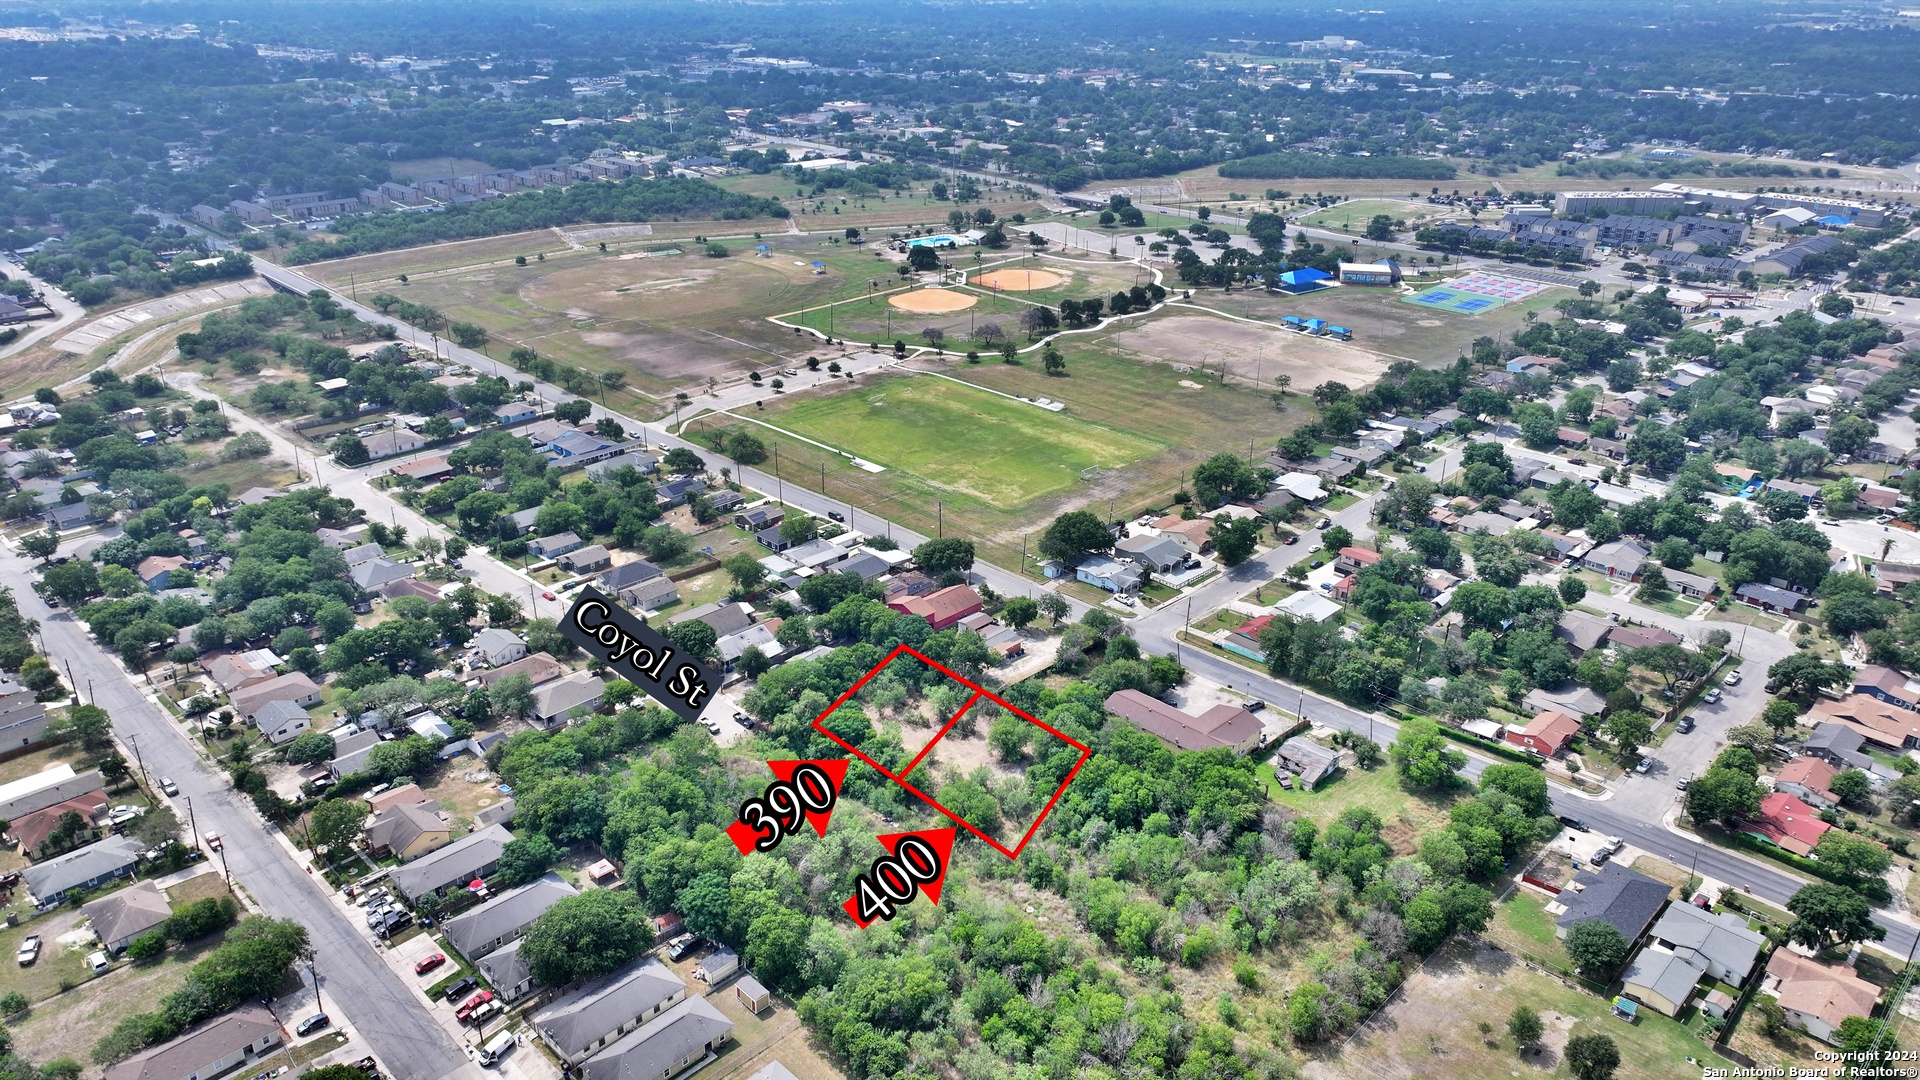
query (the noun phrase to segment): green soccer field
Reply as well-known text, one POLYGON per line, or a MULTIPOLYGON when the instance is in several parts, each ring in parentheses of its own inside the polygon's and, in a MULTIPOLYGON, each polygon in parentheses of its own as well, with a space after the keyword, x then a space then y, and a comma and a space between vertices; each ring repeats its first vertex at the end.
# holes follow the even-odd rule
POLYGON ((1160 443, 930 376, 891 379, 860 391, 802 401, 783 411, 764 414, 766 421, 894 470, 910 473, 934 485, 1004 510, 1081 485, 1080 474, 1089 467, 1120 468, 1161 451, 1160 443))

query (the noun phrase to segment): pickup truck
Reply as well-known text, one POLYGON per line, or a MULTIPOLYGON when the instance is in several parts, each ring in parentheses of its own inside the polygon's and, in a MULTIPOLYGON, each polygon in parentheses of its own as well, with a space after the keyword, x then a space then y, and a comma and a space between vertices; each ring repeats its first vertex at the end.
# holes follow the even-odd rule
POLYGON ((484 990, 475 994, 459 1007, 456 1013, 457 1020, 462 1023, 466 1023, 480 1008, 493 1001, 493 992, 484 990))
POLYGON ((205 841, 208 848, 213 851, 221 851, 223 848, 223 843, 219 834, 215 832, 210 832, 205 834, 205 841))

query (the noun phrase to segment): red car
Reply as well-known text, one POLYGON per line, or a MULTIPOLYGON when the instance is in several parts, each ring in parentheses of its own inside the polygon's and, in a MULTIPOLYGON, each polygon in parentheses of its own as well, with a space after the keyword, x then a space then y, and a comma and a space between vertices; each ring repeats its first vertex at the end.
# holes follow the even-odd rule
POLYGON ((441 953, 435 953, 422 959, 415 964, 416 975, 423 975, 435 969, 445 963, 446 957, 441 953))
POLYGON ((555 593, 548 591, 542 593, 543 598, 551 601, 556 599, 555 593))
POLYGON ((465 1023, 472 1014, 483 1005, 493 1000, 494 994, 490 991, 482 990, 471 997, 457 1010, 456 1015, 460 1022, 465 1023))
POLYGON ((1298 535, 1288 535, 1284 542, 1287 545, 1295 545, 1298 541, 1298 535))

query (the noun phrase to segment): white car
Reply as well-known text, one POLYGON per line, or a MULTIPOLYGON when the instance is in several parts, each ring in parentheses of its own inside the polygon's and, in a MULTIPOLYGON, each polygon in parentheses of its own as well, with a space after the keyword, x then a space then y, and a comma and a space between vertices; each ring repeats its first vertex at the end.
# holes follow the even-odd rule
POLYGON ((21 941, 16 954, 17 964, 22 967, 29 966, 36 961, 41 949, 41 939, 39 935, 28 935, 21 941))
POLYGON ((1729 674, 1723 681, 1723 685, 1730 686, 1738 685, 1742 677, 1740 672, 1736 671, 1729 674))

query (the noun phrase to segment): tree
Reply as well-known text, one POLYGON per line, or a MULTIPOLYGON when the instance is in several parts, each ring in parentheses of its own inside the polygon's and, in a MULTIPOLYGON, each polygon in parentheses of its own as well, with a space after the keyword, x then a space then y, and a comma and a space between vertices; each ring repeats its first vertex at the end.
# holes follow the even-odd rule
POLYGON ((346 467, 356 467, 364 465, 371 461, 371 455, 361 438, 351 434, 340 434, 329 445, 329 449, 336 462, 346 467))
POLYGON ((1542 1022, 1537 1012, 1528 1006, 1520 1005, 1511 1013, 1507 1023, 1508 1029, 1515 1041, 1517 1048, 1523 1049, 1537 1043, 1542 1036, 1544 1031, 1542 1022))
POLYGON ((1010 762, 1018 760, 1026 754, 1030 738, 1036 730, 1028 722, 1009 712, 1003 712, 989 726, 987 742, 990 748, 1001 761, 1010 762))
POLYGON ((626 890, 597 889, 562 899, 543 913, 526 932, 520 952, 534 978, 544 986, 559 986, 613 972, 638 956, 653 944, 654 931, 634 893, 626 890))
POLYGON ((543 834, 535 833, 510 840, 501 850, 496 874, 498 887, 515 888, 533 881, 538 878, 559 861, 563 852, 543 834))
POLYGON ((1883 876, 1891 866, 1891 855, 1884 846, 1840 829, 1833 829, 1822 835, 1814 848, 1814 854, 1821 864, 1854 881, 1865 881, 1883 876))
POLYGON ((1686 806, 1688 814, 1698 822, 1715 821, 1730 826, 1745 820, 1758 812, 1761 796, 1754 776, 1738 769, 1715 766, 1693 781, 1687 791, 1686 806))
POLYGON ((309 815, 308 837, 313 847, 326 850, 330 855, 337 857, 346 852, 361 830, 368 815, 368 807, 359 799, 332 799, 321 802, 309 815))
POLYGON ((488 702, 496 719, 526 716, 533 705, 533 687, 530 677, 524 673, 517 673, 500 679, 488 687, 488 702))
POLYGON ((781 539, 786 543, 792 545, 803 544, 818 537, 819 523, 817 519, 802 513, 794 513, 784 518, 779 528, 781 539))
POLYGON ((1063 356, 1053 344, 1048 344, 1042 354, 1044 372, 1050 376, 1059 376, 1065 374, 1067 366, 1063 356))
POLYGON ((283 751, 290 764, 310 765, 332 760, 336 746, 335 740, 321 732, 307 731, 298 736, 284 747, 283 751))
POLYGON ((1779 699, 1770 700, 1761 715, 1761 720, 1776 732, 1784 732, 1797 725, 1801 710, 1794 703, 1779 699))
POLYGON ((746 596, 755 592, 766 579, 768 571, 754 556, 746 552, 741 552, 727 558, 721 565, 734 584, 735 595, 746 596))
POLYGON ((564 423, 577 426, 585 421, 592 411, 591 403, 585 399, 575 398, 559 403, 554 407, 553 414, 556 419, 564 423))
POLYGON ((1582 975, 1596 982, 1609 982, 1624 964, 1631 949, 1631 944, 1616 927, 1602 919, 1595 918, 1580 922, 1570 929, 1564 941, 1565 951, 1582 975))
POLYGON ((1265 484, 1243 459, 1231 453, 1222 452, 1214 455, 1193 470, 1194 496, 1203 508, 1210 510, 1230 501, 1255 497, 1264 490, 1265 484))
POLYGON ((1790 940, 1817 950, 1842 947, 1852 943, 1883 940, 1887 931, 1872 920, 1870 902, 1857 889, 1837 884, 1821 882, 1804 886, 1788 901, 1787 908, 1796 918, 1786 931, 1790 940))
POLYGON ((1066 513, 1055 519, 1043 533, 1038 545, 1040 553, 1071 567, 1091 553, 1110 549, 1115 541, 1107 528, 1095 514, 1085 510, 1066 513))
POLYGON ((1221 562, 1228 567, 1238 566, 1252 556, 1255 550, 1261 527, 1255 518, 1222 518, 1217 520, 1209 531, 1209 538, 1214 542, 1217 554, 1221 562))
POLYGON ((1828 789, 1844 803, 1856 807, 1869 807, 1872 802, 1872 783, 1867 774, 1858 769, 1851 768, 1836 773, 1829 782, 1828 789))
POLYGON ((1568 574, 1560 579, 1557 590, 1563 602, 1569 605, 1577 604, 1584 598, 1588 590, 1584 581, 1575 576, 1568 574))
POLYGON ((1847 415, 1834 420, 1829 428, 1825 445, 1828 451, 1838 456, 1857 456, 1863 453, 1878 435, 1878 426, 1874 421, 1858 416, 1847 415))
POLYGON ((1465 753, 1452 748, 1440 731, 1438 724, 1430 720, 1415 718, 1403 722, 1389 753, 1403 782, 1414 788, 1427 789, 1441 788, 1453 783, 1456 775, 1466 764, 1467 759, 1465 753))
POLYGON ((1605 729, 1607 734, 1614 742, 1620 754, 1624 756, 1637 756, 1640 747, 1651 741, 1652 735, 1651 723, 1646 714, 1632 710, 1623 710, 1612 715, 1607 722, 1605 729))
POLYGON ((452 322, 448 328, 449 334, 460 347, 471 349, 480 349, 488 343, 489 335, 485 328, 477 324, 462 322, 452 322))
POLYGON ((1609 1036, 1602 1034, 1590 1034, 1570 1037, 1564 1055, 1570 1070, 1577 1080, 1611 1080, 1620 1062, 1620 1056, 1617 1045, 1609 1036))
POLYGON ((51 559, 58 549, 60 542, 59 534, 49 527, 46 531, 30 533, 19 539, 18 545, 22 551, 45 562, 51 559))
POLYGON ((103 749, 109 744, 111 736, 111 719, 106 710, 93 705, 80 705, 69 710, 65 727, 69 737, 78 740, 84 748, 91 750, 103 749))
POLYGON ((1039 617, 1040 611, 1038 603, 1030 597, 1018 596, 1008 599, 998 616, 1000 621, 1017 630, 1025 628, 1039 617))
POLYGON ((689 655, 704 660, 713 654, 717 633, 711 625, 698 619, 690 619, 670 626, 664 631, 668 639, 689 655))
POLYGON ((1322 531, 1322 546, 1325 551, 1336 553, 1345 548, 1353 545, 1353 537, 1351 532, 1343 526, 1334 525, 1322 531))
POLYGON ((1910 1056, 1889 1056, 1900 1048, 1887 1021, 1861 1016, 1850 1016, 1843 1019, 1836 1030, 1841 1059, 1852 1063, 1849 1074, 1857 1076, 1909 1075, 1907 1065, 1893 1066, 1885 1063, 1911 1060, 1910 1056))
POLYGON ((736 431, 727 436, 725 443, 725 454, 741 465, 755 465, 767 460, 768 454, 764 443, 750 432, 736 431))
POLYGON ((948 573, 965 573, 970 570, 976 558, 975 547, 972 541, 956 537, 927 540, 913 549, 912 554, 916 564, 921 570, 931 576, 938 577, 948 573))
POLYGON ((1821 689, 1843 685, 1851 676, 1851 671, 1844 665, 1826 662, 1809 653, 1798 653, 1788 656, 1770 666, 1768 670, 1768 678, 1783 695, 1809 700, 1821 689))
POLYGON ((1065 598, 1054 592, 1049 592, 1040 598, 1038 605, 1040 612, 1044 615, 1056 626, 1071 612, 1071 606, 1065 598))

